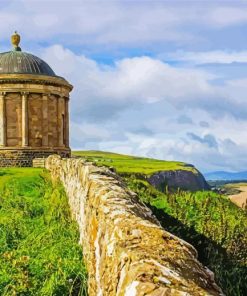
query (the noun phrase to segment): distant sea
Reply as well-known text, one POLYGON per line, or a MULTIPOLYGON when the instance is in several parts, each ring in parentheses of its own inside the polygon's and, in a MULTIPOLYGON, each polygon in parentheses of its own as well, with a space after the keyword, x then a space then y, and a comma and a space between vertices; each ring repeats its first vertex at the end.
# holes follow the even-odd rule
POLYGON ((216 181, 247 181, 247 171, 237 172, 236 172, 217 171, 213 172, 205 173, 204 176, 207 181, 211 180, 216 181))

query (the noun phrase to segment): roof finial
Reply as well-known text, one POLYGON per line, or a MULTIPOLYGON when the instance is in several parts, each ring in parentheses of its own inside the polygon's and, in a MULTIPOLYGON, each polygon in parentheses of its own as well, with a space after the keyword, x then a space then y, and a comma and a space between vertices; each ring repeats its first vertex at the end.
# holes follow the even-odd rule
POLYGON ((21 51, 21 47, 20 49, 19 45, 21 38, 19 34, 18 34, 16 30, 13 35, 11 37, 11 41, 14 48, 12 49, 16 51, 21 51))

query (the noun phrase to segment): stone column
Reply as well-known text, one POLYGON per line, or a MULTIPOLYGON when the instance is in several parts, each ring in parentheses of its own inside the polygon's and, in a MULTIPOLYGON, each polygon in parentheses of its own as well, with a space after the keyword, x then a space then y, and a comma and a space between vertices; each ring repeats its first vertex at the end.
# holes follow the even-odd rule
POLYGON ((22 94, 22 145, 23 147, 27 147, 28 145, 28 93, 24 92, 22 94))
POLYGON ((65 136, 66 134, 65 141, 66 147, 69 147, 69 98, 66 98, 65 101, 65 126, 66 124, 65 129, 65 136))
POLYGON ((64 147, 63 130, 63 116, 62 116, 64 113, 64 97, 58 97, 57 113, 58 119, 57 123, 58 139, 58 147, 64 147))
POLYGON ((0 94, 0 147, 6 146, 6 112, 5 101, 5 97, 6 93, 2 92, 0 94))
POLYGON ((43 105, 43 116, 42 137, 42 146, 47 147, 49 145, 48 140, 49 125, 48 118, 48 104, 49 94, 44 94, 42 95, 43 105))

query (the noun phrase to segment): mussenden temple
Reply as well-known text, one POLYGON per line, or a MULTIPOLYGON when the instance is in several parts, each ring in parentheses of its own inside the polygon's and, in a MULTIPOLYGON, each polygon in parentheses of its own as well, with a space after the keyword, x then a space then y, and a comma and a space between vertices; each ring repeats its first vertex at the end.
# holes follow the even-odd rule
POLYGON ((64 157, 69 157, 71 152, 69 145, 69 94, 73 87, 64 78, 57 76, 48 64, 41 59, 29 53, 23 52, 19 46, 20 41, 20 37, 16 32, 11 38, 13 49, 8 52, 0 53, 0 167, 15 166, 32 166, 33 158, 41 158, 53 154, 58 154, 64 157))

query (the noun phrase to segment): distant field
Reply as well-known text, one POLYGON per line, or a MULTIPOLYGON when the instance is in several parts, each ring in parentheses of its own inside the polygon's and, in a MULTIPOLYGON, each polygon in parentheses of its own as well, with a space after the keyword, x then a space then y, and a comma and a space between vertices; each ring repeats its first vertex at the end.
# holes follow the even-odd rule
POLYGON ((235 194, 229 195, 230 200, 234 203, 240 207, 245 208, 247 204, 247 183, 232 183, 234 184, 229 184, 225 185, 225 188, 235 189, 239 191, 241 192, 235 194))
POLYGON ((76 156, 81 156, 100 165, 111 166, 115 168, 118 173, 137 173, 149 175, 159 171, 178 170, 184 170, 198 172, 195 168, 186 164, 182 162, 170 161, 159 160, 150 158, 137 157, 108 152, 96 151, 73 151, 72 154, 76 156))

